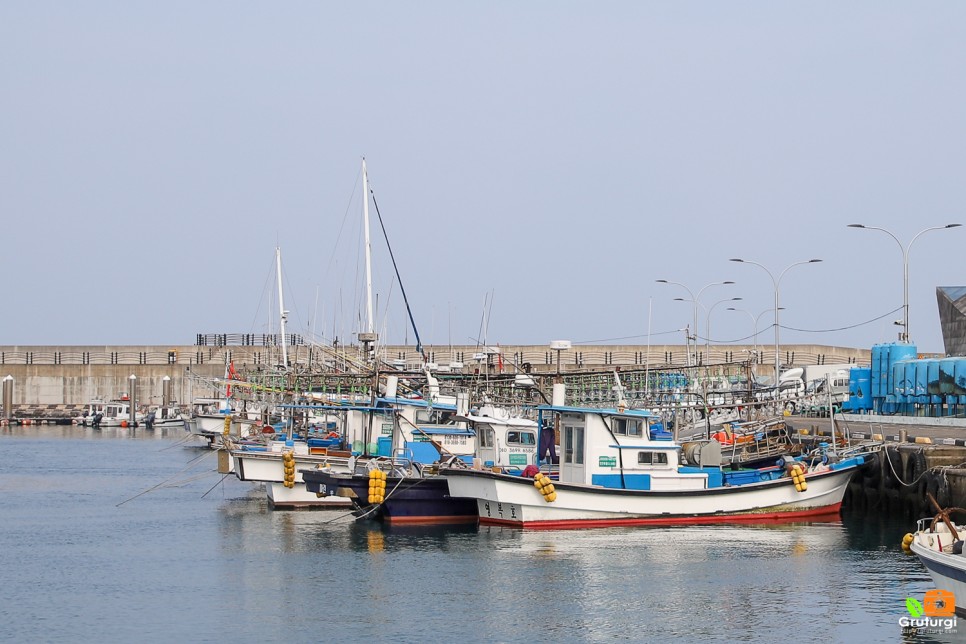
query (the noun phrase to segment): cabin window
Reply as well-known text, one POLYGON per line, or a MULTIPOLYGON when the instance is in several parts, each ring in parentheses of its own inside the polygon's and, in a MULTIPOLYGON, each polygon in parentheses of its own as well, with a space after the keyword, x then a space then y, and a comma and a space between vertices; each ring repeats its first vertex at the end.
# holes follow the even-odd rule
POLYGON ((639 419, 620 418, 614 418, 613 430, 616 435, 637 436, 642 436, 641 423, 639 419))
POLYGON ((668 464, 668 456, 666 452, 653 452, 647 451, 638 453, 638 464, 645 465, 664 465, 668 464))
POLYGON ((527 431, 508 431, 507 436, 507 442, 510 444, 516 444, 533 446, 536 445, 535 433, 527 431))
POLYGON ((416 424, 427 425, 425 424, 438 425, 448 425, 455 424, 453 417, 453 412, 433 409, 417 410, 415 417, 416 419, 416 424))
POLYGON ((565 426, 563 431, 564 437, 564 463, 579 464, 583 464, 584 460, 584 444, 584 429, 581 427, 565 426))
POLYGON ((480 442, 480 446, 484 448, 490 448, 494 446, 494 433, 492 428, 488 427, 483 427, 478 432, 478 437, 480 442))

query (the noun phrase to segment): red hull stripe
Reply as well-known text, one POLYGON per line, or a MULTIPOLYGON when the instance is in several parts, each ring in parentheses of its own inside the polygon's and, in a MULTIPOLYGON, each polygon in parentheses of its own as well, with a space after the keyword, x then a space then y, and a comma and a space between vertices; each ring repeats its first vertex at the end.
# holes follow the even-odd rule
POLYGON ((839 518, 841 503, 794 512, 767 512, 723 515, 661 517, 640 517, 624 519, 617 518, 603 519, 584 519, 523 522, 481 517, 479 522, 484 525, 500 525, 532 529, 566 529, 648 525, 652 526, 732 523, 753 524, 785 523, 805 519, 813 520, 822 518, 835 520, 839 518))

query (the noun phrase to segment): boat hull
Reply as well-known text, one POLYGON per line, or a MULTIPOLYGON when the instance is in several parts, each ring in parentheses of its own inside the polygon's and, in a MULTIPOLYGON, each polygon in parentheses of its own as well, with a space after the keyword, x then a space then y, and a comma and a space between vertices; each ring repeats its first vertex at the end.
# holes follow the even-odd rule
POLYGON ((319 496, 313 491, 307 491, 299 468, 311 468, 323 463, 348 473, 347 458, 307 454, 295 454, 294 487, 285 487, 285 471, 282 452, 233 450, 231 454, 232 469, 239 480, 264 483, 269 502, 274 508, 301 508, 312 507, 325 508, 329 507, 346 508, 351 507, 351 500, 337 497, 319 496))
POLYGON ((452 495, 477 499, 480 524, 549 529, 606 527, 614 526, 732 523, 763 523, 785 521, 837 519, 848 483, 857 468, 851 467, 809 475, 807 490, 799 493, 789 478, 737 486, 694 490, 664 491, 618 489, 554 482, 557 495, 553 502, 548 502, 530 479, 477 470, 448 470, 445 475, 452 495))
POLYGON ((937 552, 921 545, 914 540, 909 546, 918 557, 929 573, 937 588, 953 592, 956 599, 956 613, 961 616, 966 616, 966 556, 937 552))
POLYGON ((297 483, 292 487, 287 487, 281 482, 265 483, 268 501, 273 508, 278 509, 347 509, 352 507, 351 500, 339 497, 327 496, 319 497, 316 493, 308 491, 303 483, 297 483))
POLYGON ((359 516, 394 524, 461 524, 478 522, 476 499, 457 498, 450 495, 447 479, 439 476, 410 477, 404 478, 390 476, 386 480, 386 499, 376 506, 368 503, 369 476, 364 475, 348 475, 316 470, 302 472, 307 490, 323 494, 334 494, 351 500, 359 516))

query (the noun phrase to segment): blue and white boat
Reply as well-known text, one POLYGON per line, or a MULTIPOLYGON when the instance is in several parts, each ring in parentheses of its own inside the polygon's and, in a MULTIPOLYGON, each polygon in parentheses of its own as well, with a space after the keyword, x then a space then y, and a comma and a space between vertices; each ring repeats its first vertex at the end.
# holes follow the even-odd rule
POLYGON ((926 568, 938 589, 953 593, 956 613, 966 617, 966 556, 963 539, 966 535, 966 525, 960 525, 936 519, 926 518, 919 520, 916 532, 906 536, 903 542, 904 548, 908 547, 920 560, 926 568))
POLYGON ((476 499, 481 523, 528 528, 567 528, 733 522, 764 523, 775 521, 837 519, 847 485, 864 460, 862 454, 840 459, 828 451, 815 462, 783 456, 771 466, 748 469, 723 468, 720 443, 710 439, 677 444, 666 433, 652 434, 653 414, 645 410, 605 409, 550 405, 538 407, 538 424, 553 423, 560 435, 561 449, 558 481, 542 476, 535 479, 490 471, 452 468, 444 470, 451 496, 476 499))

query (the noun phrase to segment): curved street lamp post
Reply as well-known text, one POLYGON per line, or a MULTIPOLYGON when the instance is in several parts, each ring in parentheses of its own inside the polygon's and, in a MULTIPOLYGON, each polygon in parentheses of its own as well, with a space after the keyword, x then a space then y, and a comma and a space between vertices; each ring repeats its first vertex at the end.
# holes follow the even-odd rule
POLYGON ((960 223, 952 223, 941 226, 936 226, 927 228, 918 232, 904 248, 902 244, 895 234, 881 227, 869 226, 861 224, 850 224, 846 227, 870 230, 877 230, 885 233, 891 237, 898 244, 903 256, 903 318, 902 323, 903 331, 900 337, 901 342, 909 343, 909 251, 914 242, 923 234, 930 231, 954 228, 962 226, 960 223))
POLYGON ((779 316, 779 311, 782 310, 779 303, 780 283, 785 274, 793 267, 801 265, 822 262, 822 259, 813 259, 796 262, 790 265, 783 270, 776 279, 773 273, 766 267, 758 262, 737 258, 733 258, 728 261, 742 263, 753 264, 763 269, 773 281, 774 289, 775 333, 775 385, 777 388, 780 374, 780 338, 779 331, 780 327, 779 316))
MULTIPOLYGON (((657 283, 678 285, 685 289, 691 297, 687 300, 680 298, 675 298, 675 300, 692 302, 693 308, 693 325, 691 333, 693 334, 695 350, 694 362, 697 366, 697 352, 698 324, 697 309, 700 296, 708 287, 719 285, 730 285, 735 283, 729 280, 711 283, 704 286, 698 291, 696 295, 683 283, 658 278, 657 283)), ((688 361, 690 366, 691 355, 689 351, 688 361)))

